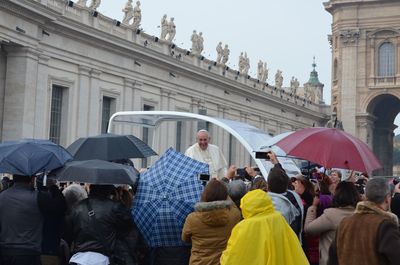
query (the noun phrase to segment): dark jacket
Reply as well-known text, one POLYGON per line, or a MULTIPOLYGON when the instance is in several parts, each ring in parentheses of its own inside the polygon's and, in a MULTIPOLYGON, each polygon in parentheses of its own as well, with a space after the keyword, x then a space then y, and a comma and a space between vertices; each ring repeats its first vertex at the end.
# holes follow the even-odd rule
POLYGON ((39 204, 44 205, 50 200, 53 201, 52 206, 47 208, 44 214, 43 236, 42 247, 42 254, 49 255, 58 256, 60 251, 60 243, 62 230, 64 227, 64 223, 66 208, 66 204, 65 199, 62 193, 57 186, 53 185, 48 188, 41 190, 38 195, 38 200, 39 204))
POLYGON ((110 256, 114 250, 118 233, 127 233, 133 226, 133 220, 129 211, 125 206, 120 203, 115 202, 109 199, 103 199, 95 197, 90 197, 87 199, 80 201, 67 218, 67 235, 71 235, 67 239, 69 243, 74 242, 74 246, 73 253, 79 252, 92 251, 101 253, 105 255, 110 256), (88 213, 87 203, 88 199, 95 215, 95 225, 93 225, 88 213), (105 241, 107 246, 103 246, 105 241))
POLYGON ((150 257, 150 261, 149 265, 187 265, 189 264, 190 254, 191 249, 190 246, 182 246, 178 247, 162 247, 152 248, 151 250, 150 257))
POLYGON ((40 254, 41 250, 43 219, 43 217, 37 200, 38 194, 28 183, 15 183, 12 187, 0 193, 0 246, 2 254, 13 255, 31 255, 40 254))

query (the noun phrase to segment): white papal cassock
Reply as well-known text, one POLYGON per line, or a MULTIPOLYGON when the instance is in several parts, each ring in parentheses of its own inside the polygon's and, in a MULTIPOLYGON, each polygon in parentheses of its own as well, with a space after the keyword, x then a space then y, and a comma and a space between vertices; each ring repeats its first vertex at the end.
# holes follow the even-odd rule
POLYGON ((220 179, 226 176, 227 170, 227 163, 225 158, 219 147, 215 145, 209 144, 206 150, 202 150, 197 143, 188 148, 185 153, 185 155, 190 157, 201 162, 209 164, 209 170, 211 177, 220 179))

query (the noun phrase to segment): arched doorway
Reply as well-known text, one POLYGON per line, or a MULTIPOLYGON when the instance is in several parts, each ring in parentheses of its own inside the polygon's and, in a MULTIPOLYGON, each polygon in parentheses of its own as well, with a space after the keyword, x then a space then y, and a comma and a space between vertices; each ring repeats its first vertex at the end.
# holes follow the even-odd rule
POLYGON ((396 117, 400 111, 400 99, 392 95, 388 94, 384 94, 376 97, 370 102, 367 108, 367 112, 375 117, 373 128, 373 144, 372 144, 374 153, 375 153, 383 165, 383 169, 377 171, 374 175, 392 175, 393 169, 393 144, 394 130, 396 126, 394 125, 394 121, 396 117))

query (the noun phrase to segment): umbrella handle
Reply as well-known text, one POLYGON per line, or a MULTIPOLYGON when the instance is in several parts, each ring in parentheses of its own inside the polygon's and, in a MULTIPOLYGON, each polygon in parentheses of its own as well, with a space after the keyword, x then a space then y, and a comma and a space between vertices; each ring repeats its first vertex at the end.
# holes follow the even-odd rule
POLYGON ((43 179, 43 185, 42 183, 43 187, 47 186, 47 175, 45 172, 43 179))

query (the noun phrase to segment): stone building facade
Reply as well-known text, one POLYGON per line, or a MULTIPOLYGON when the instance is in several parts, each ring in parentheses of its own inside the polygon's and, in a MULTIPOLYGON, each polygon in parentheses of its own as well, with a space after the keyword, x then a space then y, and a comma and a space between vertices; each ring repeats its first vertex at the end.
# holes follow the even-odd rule
POLYGON ((358 137, 367 143, 379 158, 385 168, 376 174, 392 175, 393 140, 394 120, 400 111, 400 1, 372 0, 367 1, 357 0, 332 0, 324 3, 326 10, 331 13, 333 18, 332 29, 332 35, 329 37, 332 49, 332 111, 337 112, 338 119, 343 122, 343 126, 346 131, 358 137))
MULTIPOLYGON (((329 107, 289 93, 252 78, 202 56, 194 55, 170 42, 148 34, 82 6, 60 0, 0 0, 0 118, 1 140, 24 138, 47 138, 66 146, 78 138, 101 133, 106 131, 108 119, 114 111, 133 110, 164 110, 185 111, 246 122, 262 129, 273 135, 283 132, 325 123, 329 107)), ((182 151, 195 141, 196 125, 166 124, 162 139, 154 149, 161 153, 170 145, 182 151)), ((229 162, 248 163, 250 158, 230 137, 213 128, 209 128, 214 142, 222 147, 225 153, 229 153, 229 162)), ((121 129, 122 133, 132 133, 148 141, 152 133, 148 128, 121 129)))

